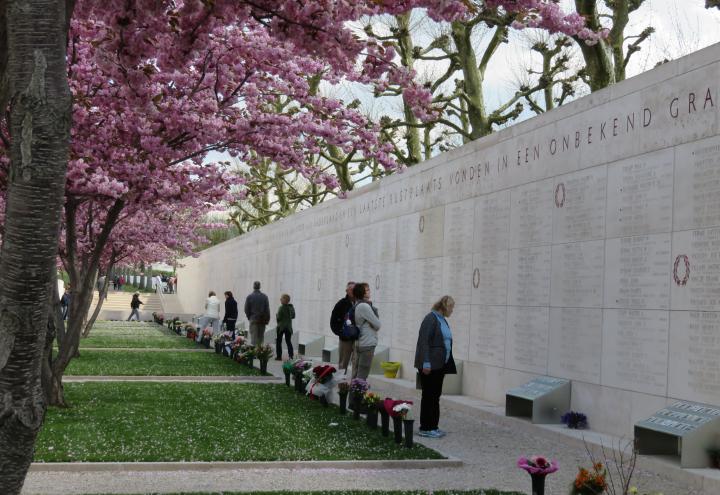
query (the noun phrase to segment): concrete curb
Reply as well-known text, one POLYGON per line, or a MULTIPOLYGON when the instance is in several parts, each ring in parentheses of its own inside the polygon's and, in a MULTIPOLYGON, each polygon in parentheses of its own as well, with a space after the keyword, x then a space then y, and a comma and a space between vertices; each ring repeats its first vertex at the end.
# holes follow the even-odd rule
POLYGON ((273 376, 86 376, 76 375, 74 376, 65 376, 62 382, 69 383, 98 382, 184 382, 207 383, 284 383, 284 379, 273 376))
POLYGON ((33 463, 30 467, 29 472, 64 472, 68 473, 89 472, 127 472, 150 471, 161 472, 184 471, 250 470, 271 470, 275 469, 298 470, 336 469, 345 470, 378 470, 458 468, 463 466, 463 461, 457 458, 452 457, 447 459, 387 460, 357 460, 335 461, 277 461, 227 462, 133 462, 45 463, 33 463))

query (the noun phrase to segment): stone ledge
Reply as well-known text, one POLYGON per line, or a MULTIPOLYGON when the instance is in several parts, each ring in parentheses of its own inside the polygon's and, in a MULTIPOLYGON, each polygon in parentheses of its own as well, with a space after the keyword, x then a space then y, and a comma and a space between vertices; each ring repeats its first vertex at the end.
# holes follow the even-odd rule
POLYGON ((174 471, 201 471, 271 469, 309 470, 322 469, 370 470, 427 469, 458 468, 463 466, 463 460, 451 457, 446 459, 386 460, 309 461, 272 461, 232 462, 109 462, 33 463, 30 467, 29 472, 124 472, 147 471, 167 472, 174 471))

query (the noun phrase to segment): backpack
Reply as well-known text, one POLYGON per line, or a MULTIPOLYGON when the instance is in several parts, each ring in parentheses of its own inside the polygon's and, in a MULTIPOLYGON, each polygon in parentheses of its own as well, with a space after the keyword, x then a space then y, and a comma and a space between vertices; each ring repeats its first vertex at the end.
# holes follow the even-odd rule
POLYGON ((346 314, 343 320, 343 325, 339 335, 340 338, 347 341, 353 341, 358 339, 360 335, 359 329, 356 325, 355 320, 355 306, 352 306, 346 314))

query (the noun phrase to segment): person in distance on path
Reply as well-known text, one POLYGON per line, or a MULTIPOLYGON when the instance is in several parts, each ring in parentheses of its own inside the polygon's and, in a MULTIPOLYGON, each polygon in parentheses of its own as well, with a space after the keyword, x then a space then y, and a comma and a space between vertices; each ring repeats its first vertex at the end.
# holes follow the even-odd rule
POLYGON ((276 340, 276 360, 282 360, 282 340, 284 336, 287 345, 289 358, 293 359, 294 355, 294 351, 291 340, 293 331, 292 326, 292 321, 295 317, 295 313, 294 306, 290 302, 290 296, 287 294, 283 294, 280 299, 281 305, 278 310, 276 316, 277 327, 276 328, 277 335, 276 340))
POLYGON ((127 321, 131 321, 132 317, 136 315, 137 321, 140 321, 139 309, 140 305, 145 305, 139 298, 139 293, 135 293, 132 297, 131 304, 131 313, 127 320, 127 321))

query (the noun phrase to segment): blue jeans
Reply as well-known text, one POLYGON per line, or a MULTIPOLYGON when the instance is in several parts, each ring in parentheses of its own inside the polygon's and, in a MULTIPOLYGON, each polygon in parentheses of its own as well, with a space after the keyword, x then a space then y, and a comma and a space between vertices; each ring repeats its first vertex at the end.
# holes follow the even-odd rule
POLYGON ((284 335, 284 337, 287 345, 289 358, 292 359, 294 355, 294 351, 293 346, 291 341, 292 331, 288 329, 280 330, 279 328, 277 331, 276 346, 276 359, 282 359, 282 340, 284 335))

